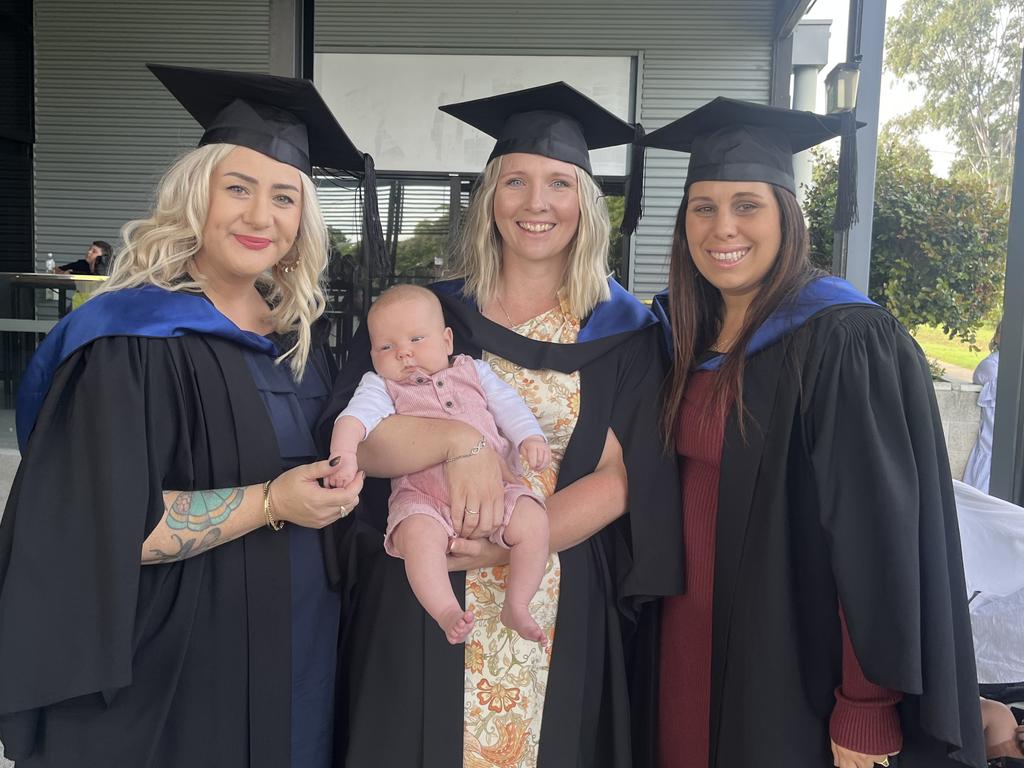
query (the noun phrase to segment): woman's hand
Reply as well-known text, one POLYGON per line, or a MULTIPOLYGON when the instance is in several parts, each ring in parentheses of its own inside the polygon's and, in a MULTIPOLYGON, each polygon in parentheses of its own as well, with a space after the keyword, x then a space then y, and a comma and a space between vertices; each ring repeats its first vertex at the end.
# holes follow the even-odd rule
POLYGON ((504 479, 516 480, 506 463, 490 446, 483 445, 477 453, 470 455, 481 439, 478 432, 476 439, 470 444, 464 438, 450 447, 448 453, 451 460, 444 463, 454 530, 461 538, 470 539, 487 538, 502 523, 504 512, 504 479))
POLYGON ((273 480, 270 487, 271 510, 275 519, 288 521, 307 528, 322 528, 349 514, 358 503, 365 473, 359 471, 348 485, 338 488, 321 487, 319 480, 333 474, 337 468, 325 460, 293 468, 283 473, 273 480))
POLYGON ((853 751, 839 745, 832 741, 831 744, 834 761, 834 765, 840 768, 873 768, 876 764, 885 766, 889 764, 888 758, 899 753, 892 753, 888 755, 869 755, 853 751))
POLYGON ((466 571, 509 564, 509 551, 484 539, 468 539, 458 538, 452 541, 447 560, 448 571, 466 571))

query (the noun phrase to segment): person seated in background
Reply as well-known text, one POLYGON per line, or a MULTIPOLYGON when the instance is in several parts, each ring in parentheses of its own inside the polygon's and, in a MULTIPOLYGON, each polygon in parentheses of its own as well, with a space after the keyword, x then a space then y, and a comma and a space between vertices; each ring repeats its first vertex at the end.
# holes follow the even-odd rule
POLYGON ((84 258, 56 268, 56 272, 60 274, 95 275, 105 275, 112 256, 112 247, 107 241, 95 240, 91 244, 84 258))
POLYGON ((979 363, 973 374, 973 383, 982 387, 977 403, 980 411, 980 425, 977 440, 968 459, 963 478, 964 482, 985 493, 989 492, 993 434, 999 361, 999 347, 1001 332, 1001 319, 989 344, 990 354, 979 363))

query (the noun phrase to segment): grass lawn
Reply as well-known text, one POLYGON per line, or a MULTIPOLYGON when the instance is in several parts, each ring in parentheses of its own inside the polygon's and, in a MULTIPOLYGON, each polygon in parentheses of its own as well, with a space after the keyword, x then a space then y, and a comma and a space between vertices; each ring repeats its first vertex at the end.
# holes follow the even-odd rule
POLYGON ((921 326, 915 331, 914 336, 928 357, 937 359, 941 362, 967 369, 973 370, 981 360, 989 354, 988 344, 994 332, 994 325, 984 325, 977 330, 977 339, 976 346, 980 347, 980 351, 972 351, 969 346, 958 338, 954 340, 948 339, 942 332, 941 327, 931 327, 921 326))

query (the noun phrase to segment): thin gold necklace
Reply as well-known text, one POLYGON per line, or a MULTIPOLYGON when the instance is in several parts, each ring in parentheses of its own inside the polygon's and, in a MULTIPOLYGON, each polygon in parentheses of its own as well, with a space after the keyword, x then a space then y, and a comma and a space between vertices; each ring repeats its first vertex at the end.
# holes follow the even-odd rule
POLYGON ((508 322, 508 326, 510 329, 515 327, 515 324, 501 300, 500 297, 496 296, 497 301, 508 322))

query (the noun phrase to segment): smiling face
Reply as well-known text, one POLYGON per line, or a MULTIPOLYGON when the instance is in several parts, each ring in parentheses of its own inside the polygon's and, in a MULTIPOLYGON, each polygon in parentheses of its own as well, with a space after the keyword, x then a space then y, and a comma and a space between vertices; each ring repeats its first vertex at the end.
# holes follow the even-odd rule
POLYGON ((501 166, 493 203, 494 220, 502 241, 502 257, 523 259, 538 262, 555 259, 567 262, 572 241, 576 234, 580 218, 577 174, 575 165, 542 156, 522 153, 512 153, 501 157, 501 166))
POLYGON ((410 291, 383 298, 373 305, 367 319, 367 325, 371 342, 371 359, 375 370, 381 377, 393 381, 403 380, 419 368, 432 375, 447 367, 453 350, 453 336, 450 328, 445 327, 441 306, 435 297, 410 291))
POLYGON ((291 249, 297 237, 302 210, 301 171, 248 148, 238 147, 230 152, 214 169, 210 179, 209 207, 202 234, 203 246, 194 258, 199 271, 207 276, 233 280, 254 279, 282 259, 291 249))
POLYGON ((726 297, 752 300, 778 257, 782 238, 779 205, 769 184, 761 182, 701 181, 690 185, 685 219, 686 240, 693 262, 702 275, 726 297))

